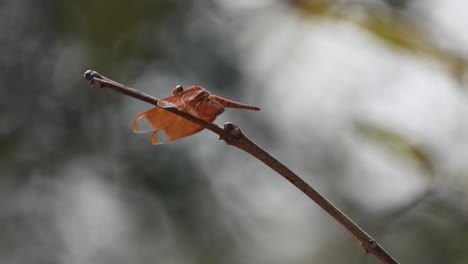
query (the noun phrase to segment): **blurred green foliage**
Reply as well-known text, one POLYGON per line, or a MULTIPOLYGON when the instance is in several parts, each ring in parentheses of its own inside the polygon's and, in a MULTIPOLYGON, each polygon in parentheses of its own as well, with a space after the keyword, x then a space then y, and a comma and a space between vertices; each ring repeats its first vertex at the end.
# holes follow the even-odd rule
POLYGON ((468 59, 464 56, 439 45, 434 37, 430 35, 430 32, 420 20, 405 15, 401 9, 407 1, 388 1, 390 8, 384 8, 378 5, 378 0, 374 4, 349 1, 326 1, 304 0, 291 0, 290 2, 302 15, 306 17, 338 22, 351 23, 361 28, 384 43, 411 54, 418 55, 429 58, 440 64, 448 70, 456 80, 465 85, 468 78, 468 59))
POLYGON ((380 148, 387 151, 392 156, 400 158, 403 161, 408 161, 417 165, 417 167, 424 171, 428 175, 432 175, 434 171, 430 153, 421 146, 412 142, 403 136, 386 128, 379 127, 371 124, 361 123, 355 123, 355 130, 357 134, 372 142, 380 148))

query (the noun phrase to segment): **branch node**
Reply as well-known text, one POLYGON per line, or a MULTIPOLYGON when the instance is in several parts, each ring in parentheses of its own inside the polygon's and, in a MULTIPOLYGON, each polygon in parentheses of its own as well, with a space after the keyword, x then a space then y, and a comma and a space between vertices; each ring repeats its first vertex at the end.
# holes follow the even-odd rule
POLYGON ((236 138, 241 138, 243 135, 239 127, 236 125, 230 122, 228 122, 224 124, 224 130, 230 134, 232 136, 236 138))
POLYGON ((379 246, 376 240, 373 239, 369 239, 367 242, 367 243, 365 246, 362 242, 361 245, 363 248, 366 254, 370 253, 371 251, 375 249, 379 246))

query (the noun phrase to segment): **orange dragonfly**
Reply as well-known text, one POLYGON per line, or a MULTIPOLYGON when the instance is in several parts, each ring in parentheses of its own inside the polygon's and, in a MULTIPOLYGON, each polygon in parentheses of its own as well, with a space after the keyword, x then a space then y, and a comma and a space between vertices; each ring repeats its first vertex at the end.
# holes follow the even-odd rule
POLYGON ((135 120, 132 127, 135 133, 152 132, 151 143, 156 144, 168 143, 194 134, 205 128, 184 118, 163 109, 161 108, 176 107, 180 110, 188 113, 199 118, 209 122, 213 122, 217 116, 224 112, 225 108, 234 108, 251 110, 256 111, 260 111, 259 107, 245 104, 229 100, 215 95, 211 95, 208 91, 201 87, 197 86, 193 86, 186 89, 179 85, 172 90, 172 96, 164 98, 158 102, 156 107, 138 116, 135 120))

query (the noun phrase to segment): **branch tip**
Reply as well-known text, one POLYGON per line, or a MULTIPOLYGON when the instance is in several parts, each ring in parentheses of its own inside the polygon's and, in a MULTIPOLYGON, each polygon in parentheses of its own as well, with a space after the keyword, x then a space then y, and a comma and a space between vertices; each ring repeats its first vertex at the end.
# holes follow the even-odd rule
POLYGON ((88 70, 86 71, 85 71, 84 75, 84 79, 89 81, 90 79, 90 77, 93 71, 92 70, 88 70))
POLYGON ((101 82, 104 77, 97 72, 92 70, 86 70, 84 74, 84 79, 88 81, 93 88, 101 88, 103 87, 102 82, 101 82))
POLYGON ((90 70, 86 70, 88 71, 85 71, 84 75, 84 79, 85 79, 89 81, 91 81, 95 79, 96 78, 102 78, 102 76, 98 73, 96 71, 90 70))

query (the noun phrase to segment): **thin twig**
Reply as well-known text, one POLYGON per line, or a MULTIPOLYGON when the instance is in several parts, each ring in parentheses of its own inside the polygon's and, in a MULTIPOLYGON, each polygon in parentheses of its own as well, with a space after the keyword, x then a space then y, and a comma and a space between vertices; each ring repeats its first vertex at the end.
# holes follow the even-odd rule
MULTIPOLYGON (((383 263, 394 264, 398 263, 393 257, 370 236, 347 216, 286 166, 245 136, 241 131, 239 127, 231 123, 224 124, 224 129, 212 123, 205 121, 173 107, 174 108, 162 108, 202 126, 207 129, 219 135, 220 139, 224 140, 228 144, 243 150, 264 163, 285 178, 315 202, 336 220, 346 228, 360 243, 365 252, 373 255, 383 263)), ((145 94, 107 78, 94 71, 89 70, 84 73, 85 79, 89 81, 92 87, 97 88, 107 88, 157 106, 159 99, 145 94)))

